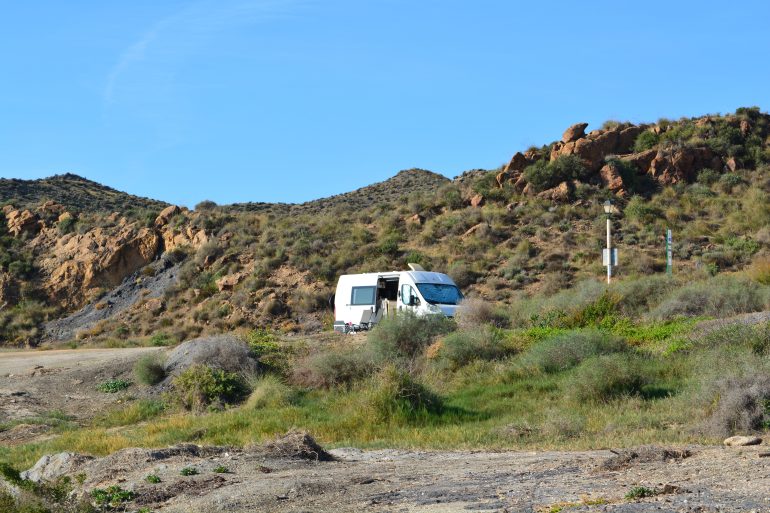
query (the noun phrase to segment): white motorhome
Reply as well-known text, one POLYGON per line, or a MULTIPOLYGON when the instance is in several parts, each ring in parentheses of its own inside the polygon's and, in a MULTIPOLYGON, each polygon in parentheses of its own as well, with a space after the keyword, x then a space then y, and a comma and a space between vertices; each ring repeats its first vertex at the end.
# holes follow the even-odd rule
POLYGON ((449 317, 453 317, 463 295, 450 277, 442 273, 426 271, 416 264, 408 264, 412 270, 345 275, 340 276, 337 286, 334 300, 335 312, 334 330, 342 332, 347 332, 367 329, 377 323, 383 318, 394 316, 401 312, 409 312, 419 315, 441 314, 449 317))

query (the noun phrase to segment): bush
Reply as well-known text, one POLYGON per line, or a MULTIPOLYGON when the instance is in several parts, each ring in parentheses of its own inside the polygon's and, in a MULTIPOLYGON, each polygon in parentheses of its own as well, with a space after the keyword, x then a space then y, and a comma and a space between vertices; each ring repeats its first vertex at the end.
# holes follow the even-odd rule
POLYGON ((173 345, 174 339, 168 335, 162 332, 160 332, 153 335, 149 340, 149 344, 154 347, 162 347, 166 346, 173 345))
POLYGON ((431 315, 420 317, 408 312, 401 312, 396 317, 385 319, 376 326, 369 335, 368 343, 377 357, 381 360, 391 360, 401 358, 413 358, 421 354, 428 345, 439 335, 445 334, 454 329, 455 325, 453 321, 441 315, 431 315))
POLYGON ((556 186, 565 181, 574 180, 584 180, 589 173, 579 158, 573 155, 562 155, 553 161, 548 163, 544 160, 540 160, 528 167, 524 171, 524 176, 527 182, 538 191, 545 190, 556 186))
POLYGON ((623 395, 639 395, 649 380, 639 360, 628 355, 613 354, 615 355, 602 355, 590 358, 580 364, 567 384, 567 388, 572 399, 578 403, 607 401, 623 395))
POLYGON ((254 409, 282 407, 291 404, 295 398, 295 391, 278 377, 274 375, 265 375, 258 379, 252 386, 252 391, 245 404, 246 408, 254 409))
POLYGON ((735 315, 764 310, 768 297, 768 289, 755 282, 746 279, 727 276, 721 276, 709 280, 692 283, 676 289, 654 309, 650 313, 651 318, 667 320, 679 316, 711 316, 721 318, 735 315))
POLYGON ((98 390, 104 393, 116 393, 120 391, 124 390, 132 384, 128 381, 120 379, 113 379, 102 383, 97 386, 97 390, 98 390))
POLYGON ((484 300, 479 298, 466 298, 461 303, 455 314, 455 317, 458 327, 462 329, 468 329, 477 328, 486 325, 490 325, 501 328, 508 327, 510 322, 506 313, 499 308, 484 300))
POLYGON ((442 360, 447 361, 453 368, 458 368, 468 364, 475 360, 491 360, 500 359, 515 353, 517 349, 504 343, 503 331, 488 325, 477 329, 459 331, 448 334, 444 339, 439 354, 442 360))
POLYGON ((366 349, 357 348, 352 350, 334 350, 318 353, 310 356, 301 364, 294 369, 294 381, 304 386, 315 388, 330 388, 338 386, 350 386, 356 381, 371 374, 375 367, 371 356, 366 349))
POLYGON ((218 369, 214 369, 204 364, 195 364, 185 370, 173 379, 174 395, 178 402, 185 408, 189 410, 200 410, 210 405, 219 406, 239 400, 245 395, 246 388, 240 377, 235 373, 231 373, 218 369))
POLYGON ((754 261, 748 271, 748 274, 750 278, 759 283, 765 285, 770 285, 770 258, 766 257, 762 258, 759 258, 754 261))
POLYGON ((625 216, 629 219, 636 220, 644 224, 652 224, 657 219, 663 218, 663 214, 660 209, 652 205, 645 199, 639 196, 633 196, 624 209, 625 216))
POLYGON ((156 353, 152 353, 143 356, 136 361, 133 370, 134 374, 139 382, 146 385, 155 385, 161 382, 166 376, 162 355, 156 353))
POLYGON ((716 408, 707 420, 707 431, 716 436, 723 437, 760 430, 770 429, 770 378, 765 371, 758 370, 741 377, 729 377, 718 382, 715 390, 716 408))
POLYGON ((628 348, 624 340, 596 331, 573 331, 549 338, 533 346, 521 356, 517 364, 518 374, 543 373, 552 373, 564 371, 576 366, 584 360, 597 355, 624 351, 628 348))
POLYGON ((424 385, 415 379, 408 373, 393 366, 388 366, 375 378, 367 395, 367 401, 372 420, 376 422, 385 422, 393 420, 412 421, 425 420, 431 415, 440 413, 443 409, 443 404, 441 399, 424 385))
POLYGON ((639 134, 636 139, 634 143, 634 152, 642 152, 653 148, 658 145, 659 141, 659 135, 649 130, 646 130, 639 134))

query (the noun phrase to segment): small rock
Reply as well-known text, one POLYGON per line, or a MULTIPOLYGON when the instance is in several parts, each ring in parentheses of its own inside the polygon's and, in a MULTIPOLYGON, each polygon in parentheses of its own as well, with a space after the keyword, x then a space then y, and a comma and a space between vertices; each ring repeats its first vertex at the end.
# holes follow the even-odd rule
POLYGON ((471 198, 470 203, 472 207, 480 207, 485 203, 485 199, 481 194, 477 194, 471 198))
POLYGON ((754 436, 743 436, 739 435, 730 437, 724 440, 723 444, 727 446, 745 446, 758 445, 762 443, 762 439, 758 437, 754 436))

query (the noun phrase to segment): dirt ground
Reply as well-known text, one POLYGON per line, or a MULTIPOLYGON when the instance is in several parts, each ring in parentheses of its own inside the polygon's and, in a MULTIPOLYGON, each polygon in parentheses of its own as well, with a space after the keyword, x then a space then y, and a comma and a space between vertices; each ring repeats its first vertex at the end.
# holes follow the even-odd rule
POLYGON ((129 389, 124 392, 113 394, 100 393, 96 388, 98 384, 111 379, 133 380, 131 373, 134 362, 143 354, 164 349, 152 348, 130 348, 126 349, 89 349, 34 351, 0 351, 0 423, 16 423, 11 429, 0 430, 0 444, 19 444, 46 436, 46 418, 66 418, 74 422, 82 422, 122 400, 126 394, 134 393, 129 389))
MULTIPOLYGON (((126 511, 147 507, 154 512, 204 513, 217 512, 424 512, 428 513, 480 511, 513 512, 603 511, 625 513, 653 511, 678 512, 770 512, 770 456, 770 446, 736 447, 639 448, 632 451, 538 452, 427 451, 336 449, 331 452, 336 461, 310 461, 258 447, 243 449, 182 446, 175 449, 127 449, 100 459, 80 459, 65 471, 71 475, 85 474, 84 491, 116 484, 137 494, 126 511), (626 497, 637 486, 653 496, 636 499, 626 497), (181 469, 194 466, 197 475, 181 476, 181 469), (150 473, 160 477, 160 483, 148 483, 145 479, 150 473), (214 472, 221 465, 227 472, 214 472)), ((13 352, 0 352, 0 422, 17 421, 59 410, 79 422, 90 418, 98 411, 120 400, 121 394, 106 394, 96 391, 95 384, 113 378, 131 379, 132 363, 144 353, 163 349, 143 348, 13 352)), ((14 444, 47 436, 43 426, 23 423, 0 433, 0 444, 14 444)))
POLYGON ((619 513, 649 512, 770 512, 770 460, 759 456, 767 447, 728 448, 716 447, 689 447, 689 457, 664 459, 671 452, 651 447, 640 449, 653 457, 625 459, 623 465, 617 465, 617 457, 610 451, 567 452, 441 452, 340 449, 330 451, 336 461, 308 461, 274 453, 261 447, 245 450, 187 445, 163 450, 127 449, 104 458, 81 462, 68 469, 70 475, 84 475, 86 491, 116 484, 135 493, 134 499, 126 505, 128 512, 144 506, 155 512, 181 513, 244 512, 402 512, 406 513, 483 512, 566 512, 603 511, 619 513), (655 495, 638 499, 627 496, 636 487, 643 487, 655 495), (181 476, 183 468, 195 468, 196 475, 181 476), (145 476, 156 475, 161 482, 148 483, 145 476))

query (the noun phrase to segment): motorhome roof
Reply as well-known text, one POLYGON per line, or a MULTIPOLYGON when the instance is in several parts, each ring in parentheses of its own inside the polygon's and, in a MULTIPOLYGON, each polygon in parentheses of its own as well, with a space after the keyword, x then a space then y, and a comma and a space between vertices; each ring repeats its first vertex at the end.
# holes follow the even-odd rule
POLYGON ((355 277, 370 278, 373 280, 380 277, 389 278, 396 278, 406 274, 416 283, 442 283, 454 285, 453 281, 446 274, 429 271, 388 271, 390 272, 367 273, 343 275, 339 278, 355 277))

